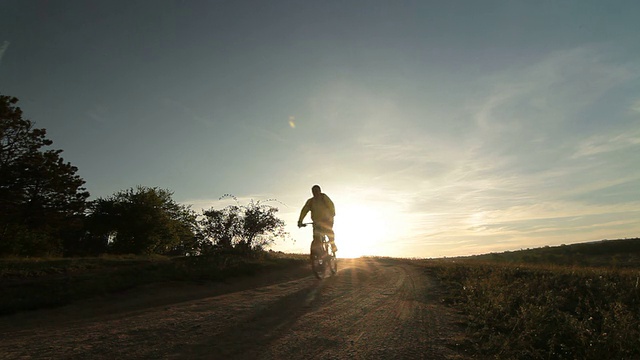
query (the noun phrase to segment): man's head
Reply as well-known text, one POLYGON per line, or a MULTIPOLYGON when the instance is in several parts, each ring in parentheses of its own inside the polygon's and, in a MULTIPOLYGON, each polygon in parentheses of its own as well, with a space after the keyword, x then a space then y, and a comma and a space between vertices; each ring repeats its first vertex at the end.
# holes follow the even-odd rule
POLYGON ((312 193, 314 197, 316 197, 320 196, 321 192, 321 189, 319 185, 314 185, 312 188, 312 193))

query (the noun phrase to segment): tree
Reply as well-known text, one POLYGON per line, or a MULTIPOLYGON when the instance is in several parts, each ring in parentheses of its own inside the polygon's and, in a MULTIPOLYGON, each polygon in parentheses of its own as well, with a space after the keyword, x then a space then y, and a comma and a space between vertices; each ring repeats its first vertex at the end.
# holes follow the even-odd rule
POLYGON ((176 203, 172 198, 172 193, 166 189, 140 186, 118 192, 107 198, 99 198, 92 203, 88 220, 88 226, 90 233, 88 248, 97 249, 103 249, 116 253, 149 254, 182 255, 197 251, 197 242, 194 234, 195 218, 195 213, 187 206, 176 203))
POLYGON ((213 208, 203 211, 203 217, 199 222, 200 227, 199 236, 202 240, 202 246, 204 253, 216 248, 228 250, 233 248, 241 232, 240 225, 242 222, 240 218, 241 215, 239 206, 229 206, 221 210, 217 210, 213 208))
POLYGON ((274 243, 277 238, 285 238, 287 234, 284 229, 285 223, 276 216, 278 208, 251 200, 248 205, 241 206, 235 197, 228 195, 223 197, 231 197, 236 200, 237 205, 231 205, 221 210, 214 209, 204 210, 202 214, 203 218, 199 221, 199 234, 204 244, 203 248, 206 249, 206 244, 210 244, 211 248, 229 249, 234 248, 241 251, 260 250, 274 243))
POLYGON ((78 219, 84 211, 89 194, 83 186, 85 181, 76 174, 78 169, 67 162, 60 156, 63 150, 45 149, 53 143, 46 136, 46 130, 35 128, 33 122, 22 118, 22 110, 16 106, 18 98, 0 95, 0 254, 28 255, 59 254, 62 250, 62 236, 77 233, 78 219))
POLYGON ((276 215, 279 209, 265 204, 261 204, 260 201, 254 202, 252 199, 247 206, 243 207, 244 211, 244 215, 241 230, 241 240, 237 245, 249 249, 261 249, 274 243, 276 238, 283 238, 287 235, 284 229, 285 224, 283 220, 279 219, 276 215))

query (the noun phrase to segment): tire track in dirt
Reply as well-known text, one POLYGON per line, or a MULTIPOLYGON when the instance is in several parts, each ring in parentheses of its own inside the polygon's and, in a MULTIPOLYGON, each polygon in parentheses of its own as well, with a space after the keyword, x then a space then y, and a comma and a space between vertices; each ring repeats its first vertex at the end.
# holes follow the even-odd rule
POLYGON ((279 342, 263 350, 264 358, 295 358, 404 359, 437 359, 458 358, 457 353, 449 347, 462 337, 460 328, 454 325, 457 317, 437 302, 437 298, 429 298, 427 291, 432 286, 417 267, 371 261, 345 270, 332 282, 328 282, 322 294, 328 298, 321 300, 322 305, 306 313, 279 342))
MULTIPOLYGON (((400 261, 369 259, 341 259, 339 275, 319 281, 311 276, 289 276, 282 281, 226 293, 212 292, 212 296, 123 313, 92 318, 72 318, 62 322, 55 310, 42 311, 40 320, 0 327, 0 357, 8 359, 111 359, 115 358, 142 359, 154 358, 163 359, 383 359, 450 359, 461 358, 454 345, 463 338, 458 316, 438 301, 437 288, 420 268, 400 261), (47 323, 47 317, 57 322, 47 323)), ((0 320, 20 321, 20 315, 0 320)))

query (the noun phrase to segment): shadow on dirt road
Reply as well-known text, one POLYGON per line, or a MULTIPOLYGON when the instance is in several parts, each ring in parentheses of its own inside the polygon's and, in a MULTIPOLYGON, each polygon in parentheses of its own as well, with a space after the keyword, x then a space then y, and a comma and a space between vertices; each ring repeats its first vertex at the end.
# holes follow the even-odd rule
POLYGON ((314 279, 307 268, 282 271, 239 280, 232 284, 183 285, 179 284, 157 286, 75 304, 64 308, 14 315, 0 319, 0 354, 7 359, 41 358, 88 359, 303 359, 452 359, 465 358, 457 346, 464 338, 459 315, 441 304, 437 286, 420 268, 407 262, 377 259, 340 259, 338 275, 322 280, 314 279))

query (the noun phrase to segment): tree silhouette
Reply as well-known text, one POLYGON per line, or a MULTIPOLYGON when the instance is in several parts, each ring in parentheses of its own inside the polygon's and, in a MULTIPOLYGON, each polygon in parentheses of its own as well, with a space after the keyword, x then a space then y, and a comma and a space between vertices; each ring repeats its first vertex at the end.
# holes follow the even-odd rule
POLYGON ((62 237, 78 233, 82 214, 89 194, 83 186, 85 181, 76 174, 78 169, 67 162, 60 156, 62 150, 45 149, 53 143, 46 136, 46 130, 35 128, 33 122, 22 118, 22 110, 16 106, 18 98, 0 95, 0 254, 27 255, 58 254, 62 252, 62 237))
POLYGON ((259 202, 251 200, 247 206, 244 206, 244 215, 241 230, 241 240, 237 245, 249 249, 261 249, 273 243, 276 238, 281 238, 287 235, 284 230, 285 223, 275 215, 279 209, 259 202))
POLYGON ((278 209, 260 202, 251 200, 248 205, 240 205, 235 197, 228 195, 223 197, 231 197, 235 199, 237 204, 228 206, 222 210, 212 209, 202 211, 203 218, 199 222, 199 236, 202 242, 202 248, 205 252, 216 248, 223 249, 230 249, 234 248, 241 251, 260 250, 271 244, 278 238, 285 238, 287 234, 284 230, 285 223, 276 216, 278 209))
POLYGON ((192 253, 197 250, 197 243, 194 234, 195 214, 189 207, 176 203, 172 198, 172 193, 165 189, 140 186, 118 192, 107 198, 99 198, 93 202, 88 218, 88 228, 91 234, 89 247, 93 249, 103 249, 116 253, 181 255, 192 253))
POLYGON ((217 210, 213 208, 203 211, 203 218, 199 221, 200 229, 199 233, 202 240, 202 247, 204 253, 209 252, 216 248, 228 250, 233 248, 240 234, 241 215, 239 206, 229 206, 221 210, 217 210))

